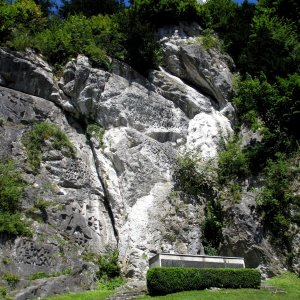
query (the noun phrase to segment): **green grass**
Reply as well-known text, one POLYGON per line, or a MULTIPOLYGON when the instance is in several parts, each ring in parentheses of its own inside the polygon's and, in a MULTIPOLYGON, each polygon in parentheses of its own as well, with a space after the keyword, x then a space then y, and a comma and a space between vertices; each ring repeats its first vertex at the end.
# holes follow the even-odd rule
MULTIPOLYGON (((196 291, 182 292, 158 297, 142 296, 136 299, 150 299, 157 300, 155 299, 172 300, 244 300, 296 300, 300 299, 300 278, 291 273, 286 273, 282 275, 275 277, 264 282, 264 283, 272 286, 272 289, 260 288, 262 289, 223 289, 215 291, 204 290, 202 291, 196 291), (285 293, 273 293, 276 289, 285 291, 285 293)), ((44 299, 47 300, 95 300, 93 299, 104 300, 114 293, 114 291, 106 289, 98 289, 98 290, 79 293, 73 293, 55 296, 44 299)))
POLYGON ((96 291, 91 291, 79 293, 72 293, 55 296, 44 299, 47 300, 95 300, 95 299, 99 300, 103 300, 105 299, 112 294, 113 294, 113 291, 111 290, 94 290, 96 291))
POLYGON ((274 287, 271 291, 265 288, 257 289, 223 289, 215 291, 204 290, 200 291, 195 291, 183 292, 156 297, 144 296, 137 298, 140 299, 152 299, 175 300, 197 300, 201 299, 208 300, 248 300, 270 300, 268 299, 293 300, 300 299, 300 278, 295 275, 296 274, 287 273, 263 282, 274 287), (283 290, 287 293, 274 293, 273 291, 277 289, 283 290))

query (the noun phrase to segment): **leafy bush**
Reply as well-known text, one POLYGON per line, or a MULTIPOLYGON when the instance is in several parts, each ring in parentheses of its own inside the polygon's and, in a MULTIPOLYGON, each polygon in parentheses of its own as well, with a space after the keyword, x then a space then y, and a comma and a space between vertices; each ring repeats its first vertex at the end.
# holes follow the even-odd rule
POLYGON ((46 122, 41 122, 41 123, 34 125, 33 129, 25 134, 22 141, 26 149, 28 158, 28 162, 31 167, 36 171, 40 167, 40 163, 42 158, 42 147, 45 146, 45 140, 50 141, 53 148, 59 150, 65 150, 65 154, 68 156, 75 157, 75 149, 69 140, 66 134, 57 126, 53 124, 46 122))
POLYGON ((7 292, 6 288, 0 286, 0 298, 3 299, 11 299, 7 292))
POLYGON ((238 94, 233 100, 239 114, 240 122, 245 124, 250 127, 255 131, 258 129, 263 138, 259 146, 252 143, 247 151, 250 159, 249 163, 253 165, 254 161, 256 165, 260 164, 264 168, 267 158, 273 158, 276 152, 291 152, 298 148, 298 144, 297 140, 300 137, 299 130, 297 130, 297 123, 299 118, 300 104, 298 100, 300 89, 300 74, 291 74, 286 78, 277 78, 274 84, 269 83, 264 75, 253 78, 249 76, 240 82, 238 94))
POLYGON ((149 70, 153 69, 158 67, 160 56, 160 50, 159 45, 156 41, 154 33, 154 26, 146 19, 141 18, 136 12, 136 11, 132 9, 130 10, 126 10, 114 16, 113 21, 114 19, 118 26, 118 30, 124 38, 121 43, 126 50, 124 57, 124 60, 136 70, 146 76, 149 70))
POLYGON ((51 201, 46 200, 42 198, 37 198, 34 202, 34 208, 38 209, 42 211, 43 211, 47 208, 54 205, 55 204, 51 201))
POLYGON ((100 289, 113 290, 114 290, 119 287, 123 285, 126 281, 123 277, 119 276, 111 278, 103 278, 99 281, 99 285, 100 289))
POLYGON ((260 271, 253 269, 234 269, 228 268, 224 269, 220 268, 215 268, 211 269, 207 268, 182 268, 178 267, 174 268, 157 268, 149 269, 147 273, 147 287, 150 295, 163 295, 182 291, 195 290, 199 290, 211 287, 230 288, 258 288, 260 284, 261 278, 260 271))

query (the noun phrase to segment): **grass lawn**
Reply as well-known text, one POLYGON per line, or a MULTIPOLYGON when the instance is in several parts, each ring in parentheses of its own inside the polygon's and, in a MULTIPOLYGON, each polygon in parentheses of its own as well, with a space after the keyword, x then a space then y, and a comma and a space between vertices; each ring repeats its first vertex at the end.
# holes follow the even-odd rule
MULTIPOLYGON (((273 287, 257 289, 224 289, 212 291, 208 290, 183 292, 158 297, 142 296, 136 299, 143 300, 160 300, 158 299, 167 300, 274 300, 300 300, 300 278, 291 273, 287 273, 280 276, 264 281, 265 284, 273 287)), ((104 289, 79 293, 72 293, 50 297, 44 300, 104 300, 115 292, 111 290, 104 289)))
POLYGON ((137 299, 150 299, 154 300, 158 299, 167 300, 223 300, 267 300, 271 299, 290 300, 300 300, 300 279, 295 274, 287 273, 263 282, 274 287, 270 289, 265 288, 257 289, 224 289, 213 291, 206 290, 200 291, 193 291, 171 294, 164 296, 156 297, 144 296, 137 299), (280 293, 283 289, 285 293, 280 293), (277 289, 277 293, 275 293, 277 289))
POLYGON ((96 300, 94 299, 100 300, 104 300, 114 292, 111 290, 102 290, 101 289, 97 290, 79 293, 74 293, 59 295, 47 298, 44 300, 96 300))

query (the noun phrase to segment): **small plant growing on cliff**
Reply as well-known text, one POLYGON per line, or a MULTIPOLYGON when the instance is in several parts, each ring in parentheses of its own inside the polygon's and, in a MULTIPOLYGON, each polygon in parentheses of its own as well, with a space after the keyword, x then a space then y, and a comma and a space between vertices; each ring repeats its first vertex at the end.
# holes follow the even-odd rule
POLYGON ((103 138, 105 131, 100 125, 96 124, 90 124, 87 126, 86 133, 86 134, 89 139, 93 137, 98 141, 100 149, 101 147, 102 149, 104 145, 103 141, 103 138))
POLYGON ((21 176, 21 172, 17 168, 13 161, 5 161, 0 163, 0 211, 3 212, 5 211, 10 212, 14 212, 19 209, 20 202, 20 198, 24 190, 25 184, 21 176))
POLYGON ((174 172, 175 190, 179 190, 197 199, 202 196, 213 195, 215 194, 215 186, 216 182, 214 169, 209 161, 205 161, 201 158, 197 157, 195 153, 187 152, 179 156, 178 156, 174 172))
POLYGON ((30 235, 30 232, 26 225, 22 220, 22 216, 19 212, 20 206, 20 199, 25 187, 25 183, 22 178, 21 173, 17 168, 13 161, 5 161, 0 163, 0 233, 16 236, 21 235, 30 235))
POLYGON ((223 42, 219 39, 217 35, 213 33, 214 32, 210 29, 205 29, 204 31, 203 29, 202 35, 196 38, 196 42, 197 42, 206 50, 212 49, 216 49, 221 52, 224 51, 224 46, 223 42))
POLYGON ((98 278, 106 280, 112 278, 120 276, 120 267, 118 263, 118 259, 119 253, 117 249, 111 249, 109 246, 106 253, 99 255, 95 253, 89 252, 82 254, 82 259, 88 261, 90 261, 94 263, 99 266, 99 270, 97 273, 98 278))
POLYGON ((120 267, 118 263, 118 258, 119 254, 118 250, 114 249, 110 249, 107 253, 100 256, 99 257, 97 262, 99 267, 98 277, 101 278, 105 277, 109 278, 113 278, 116 277, 120 275, 120 267))
POLYGON ((7 290, 6 288, 0 286, 0 299, 11 300, 12 298, 8 295, 7 290))
POLYGON ((42 148, 46 145, 45 141, 49 141, 54 149, 60 150, 64 150, 66 155, 70 157, 74 157, 76 152, 74 147, 69 140, 67 136, 57 125, 46 122, 42 122, 33 126, 32 130, 24 134, 22 141, 26 149, 27 154, 28 158, 28 163, 31 168, 36 171, 39 169, 42 158, 42 148))
POLYGON ((20 280, 20 276, 19 275, 8 272, 4 272, 2 276, 2 278, 8 282, 8 284, 13 286, 17 284, 20 280))

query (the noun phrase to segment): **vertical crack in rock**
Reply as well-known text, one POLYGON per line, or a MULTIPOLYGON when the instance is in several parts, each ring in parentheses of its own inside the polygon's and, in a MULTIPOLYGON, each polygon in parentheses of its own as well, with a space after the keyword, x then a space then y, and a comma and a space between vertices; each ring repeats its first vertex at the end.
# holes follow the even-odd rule
POLYGON ((93 159, 97 173, 99 181, 101 184, 103 188, 104 194, 104 204, 110 218, 114 233, 117 243, 117 248, 119 244, 119 234, 115 224, 115 220, 113 212, 110 204, 108 199, 107 192, 105 185, 101 177, 101 175, 99 171, 99 165, 97 162, 95 150, 95 146, 94 146, 93 142, 89 141, 89 144, 93 154, 93 159))

